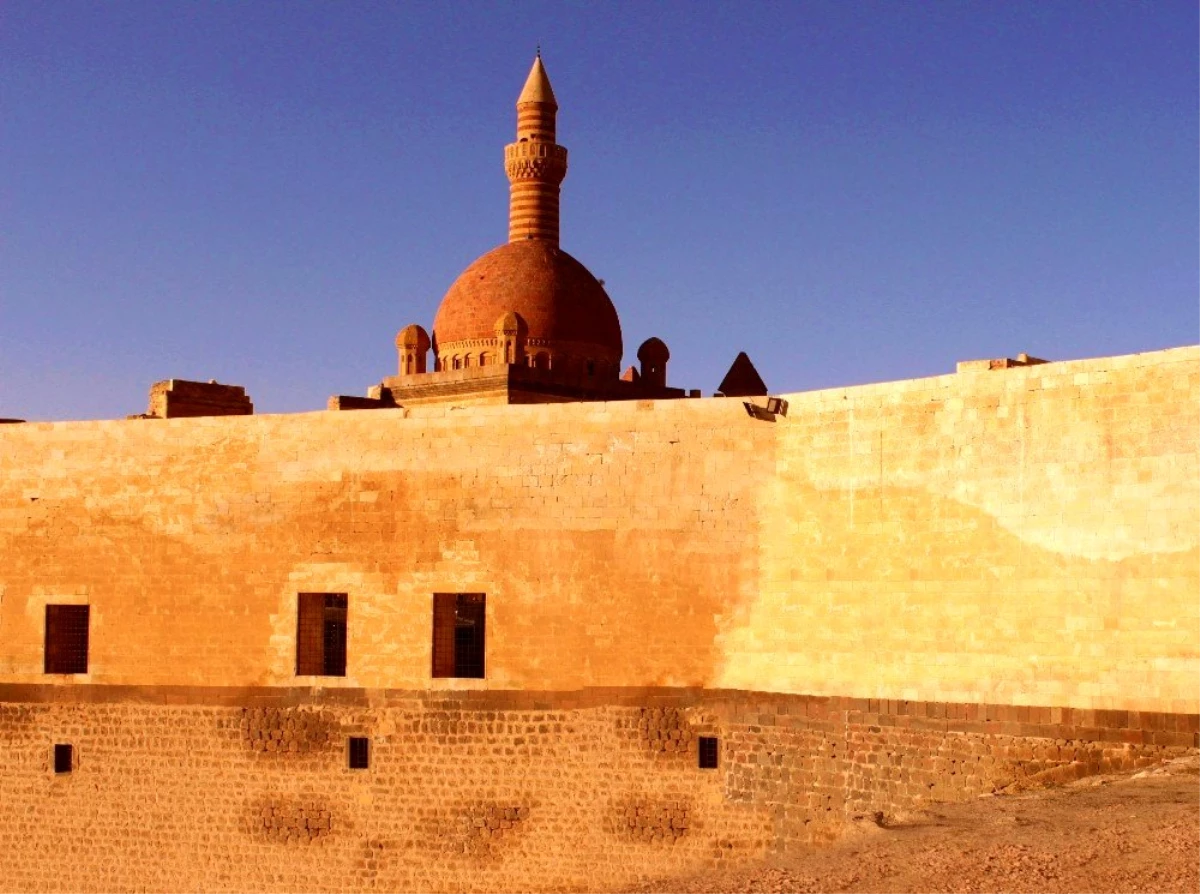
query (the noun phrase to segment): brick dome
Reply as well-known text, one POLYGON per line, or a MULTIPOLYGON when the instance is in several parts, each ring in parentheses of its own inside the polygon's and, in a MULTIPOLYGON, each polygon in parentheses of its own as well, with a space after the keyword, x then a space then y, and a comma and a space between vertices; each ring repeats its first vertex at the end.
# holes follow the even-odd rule
POLYGON ((539 347, 570 362, 597 361, 615 368, 622 356, 622 337, 617 312, 602 285, 580 262, 547 240, 531 239, 504 244, 477 259, 455 281, 440 304, 433 326, 433 349, 438 354, 493 338, 497 319, 507 312, 517 312, 527 326, 527 342, 531 353, 539 347))

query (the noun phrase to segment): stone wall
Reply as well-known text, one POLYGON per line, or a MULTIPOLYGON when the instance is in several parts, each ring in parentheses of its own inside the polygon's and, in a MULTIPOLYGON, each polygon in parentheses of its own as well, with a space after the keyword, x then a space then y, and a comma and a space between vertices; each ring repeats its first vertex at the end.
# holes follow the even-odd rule
POLYGON ((1196 747, 1200 694, 1200 350, 1189 348, 1128 357, 965 372, 950 376, 789 396, 788 416, 748 412, 739 399, 400 410, 8 426, 0 428, 0 844, 0 874, 17 890, 492 890, 626 887, 646 878, 749 860, 835 836, 850 822, 882 822, 926 803, 1146 764, 1196 747), (486 593, 486 677, 431 678, 433 594, 486 593), (296 677, 297 594, 345 593, 348 639, 346 677, 296 677), (88 674, 43 674, 45 605, 90 605, 88 674), (370 769, 348 769, 348 738, 369 740, 370 769), (719 768, 697 767, 698 740, 719 739, 719 768), (72 773, 54 773, 54 744, 75 746, 72 773))
POLYGON ((1200 349, 1188 348, 1140 355, 1019 367, 791 396, 790 424, 778 426, 776 470, 761 501, 757 597, 722 642, 724 662, 715 685, 879 698, 1195 712, 1200 704, 1200 412, 1200 349))
POLYGON ((203 382, 173 379, 157 382, 151 387, 147 415, 156 418, 189 418, 211 416, 249 415, 253 413, 253 405, 242 386, 220 384, 214 381, 203 382))
POLYGON ((711 866, 729 866, 834 836, 849 822, 884 822, 929 801, 962 799, 1013 786, 1150 764, 1195 746, 1197 716, 837 699, 729 691, 617 689, 535 693, 256 689, 0 686, 0 863, 6 890, 427 891, 597 890, 711 866), (347 769, 347 740, 352 735, 370 739, 370 768, 347 769), (700 735, 719 738, 719 768, 699 770, 695 746, 700 735), (73 772, 56 775, 51 754, 57 742, 75 746, 73 772))
POLYGON ((728 402, 683 401, 611 405, 372 411, 177 420, 12 426, 0 447, 0 681, 42 682, 44 604, 77 600, 91 604, 91 673, 72 682, 148 685, 294 685, 297 593, 345 592, 349 601, 348 677, 322 684, 374 688, 473 687, 562 689, 585 685, 703 684, 713 673, 718 618, 731 602, 752 599, 756 586, 754 489, 772 473, 772 432, 744 425, 742 408, 728 402), (430 682, 432 593, 487 593, 487 680, 430 682))
POLYGON ((787 417, 751 416, 736 399, 462 408, 426 408, 176 420, 25 424, 0 427, 0 682, 209 686, 312 685, 376 689, 570 689, 587 686, 696 686, 876 698, 1195 713, 1200 705, 1200 469, 1200 349, 1183 348, 1149 354, 998 370, 794 395, 787 417), (487 593, 487 679, 430 680, 430 616, 435 592, 487 593), (350 603, 347 677, 295 678, 297 593, 346 593, 350 603), (92 607, 89 675, 47 679, 42 673, 44 605, 83 601, 92 607))

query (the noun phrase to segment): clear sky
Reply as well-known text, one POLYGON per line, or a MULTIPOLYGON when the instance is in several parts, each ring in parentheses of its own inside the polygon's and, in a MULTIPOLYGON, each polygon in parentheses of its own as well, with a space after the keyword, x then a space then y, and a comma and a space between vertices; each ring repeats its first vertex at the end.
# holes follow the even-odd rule
POLYGON ((572 154, 563 192, 563 247, 604 280, 622 319, 628 365, 642 340, 656 334, 671 346, 670 384, 713 391, 739 349, 747 351, 775 393, 940 374, 964 359, 1028 353, 1057 360, 1195 344, 1199 338, 1198 15, 1196 2, 876 3, 871 2, 377 3, 2 2, 0 24, 0 415, 34 419, 113 418, 144 411, 150 383, 171 377, 244 384, 261 413, 321 409, 331 393, 359 394, 395 369, 394 333, 411 321, 430 327, 442 295, 468 262, 506 240, 507 188, 501 153, 515 132, 514 103, 539 42, 560 104, 559 140, 572 154))

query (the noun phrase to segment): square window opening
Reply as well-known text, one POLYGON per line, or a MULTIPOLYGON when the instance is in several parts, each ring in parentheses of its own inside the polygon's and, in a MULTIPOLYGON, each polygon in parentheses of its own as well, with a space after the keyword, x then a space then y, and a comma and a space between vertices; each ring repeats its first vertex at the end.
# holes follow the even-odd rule
POLYGON ((345 676, 347 663, 347 630, 348 596, 344 594, 322 593, 300 593, 298 598, 296 675, 345 676))
POLYGON ((368 737, 349 737, 348 760, 350 769, 369 769, 369 764, 370 751, 368 737))
POLYGON ((699 736, 698 759, 698 765, 700 769, 718 769, 718 763, 719 745, 717 737, 699 736))
POLYGON ((434 593, 432 661, 432 676, 446 678, 469 678, 482 679, 485 675, 485 639, 486 595, 481 593, 434 593))
POLYGON ((66 774, 72 772, 73 766, 73 745, 69 744, 54 744, 54 772, 57 774, 66 774))
POLYGON ((44 672, 48 674, 86 674, 88 669, 90 605, 75 605, 49 604, 45 608, 44 672))

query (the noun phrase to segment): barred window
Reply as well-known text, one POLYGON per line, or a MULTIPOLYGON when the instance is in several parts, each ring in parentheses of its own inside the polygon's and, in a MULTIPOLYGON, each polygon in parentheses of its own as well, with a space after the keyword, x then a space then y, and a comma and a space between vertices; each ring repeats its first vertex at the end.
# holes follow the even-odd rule
POLYGON ((718 768, 718 738, 702 736, 698 740, 699 744, 698 749, 698 764, 700 769, 714 769, 718 768))
POLYGON ((432 677, 481 678, 485 677, 485 593, 439 593, 434 595, 432 660, 432 677))
POLYGON ((350 769, 369 769, 369 740, 365 737, 350 737, 348 744, 348 764, 350 769))
POLYGON ((48 674, 86 674, 88 670, 89 626, 90 605, 66 605, 56 604, 45 606, 44 672, 48 674))
POLYGON ((347 659, 347 624, 348 598, 346 594, 315 593, 299 593, 298 603, 296 675, 345 676, 347 659))

